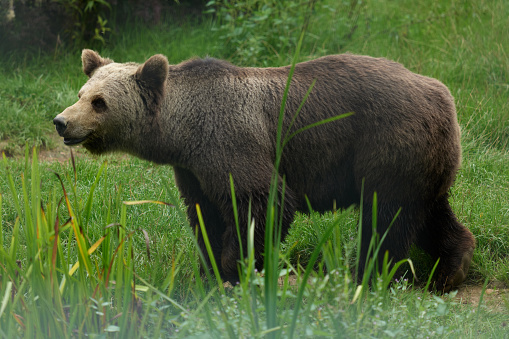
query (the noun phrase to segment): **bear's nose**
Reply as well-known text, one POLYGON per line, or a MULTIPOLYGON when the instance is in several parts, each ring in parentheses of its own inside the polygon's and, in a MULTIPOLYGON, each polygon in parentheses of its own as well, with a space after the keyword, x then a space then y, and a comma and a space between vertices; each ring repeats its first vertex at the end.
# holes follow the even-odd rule
POLYGON ((66 129, 67 125, 66 119, 60 116, 58 116, 54 118, 53 122, 59 135, 62 136, 66 129))

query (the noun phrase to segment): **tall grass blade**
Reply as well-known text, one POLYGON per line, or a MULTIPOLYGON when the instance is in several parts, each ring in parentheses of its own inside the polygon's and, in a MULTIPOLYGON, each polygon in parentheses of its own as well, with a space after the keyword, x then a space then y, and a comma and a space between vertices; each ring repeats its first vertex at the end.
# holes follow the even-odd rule
POLYGON ((351 302, 351 304, 354 304, 359 298, 362 294, 364 286, 363 284, 359 285, 358 285, 354 294, 353 298, 351 302))
POLYGON ((2 214, 3 216, 2 207, 2 194, 0 194, 0 248, 4 249, 3 229, 2 224, 2 214))
MULTIPOLYGON (((283 133, 283 124, 285 113, 285 109, 291 82, 302 44, 304 36, 304 28, 301 33, 289 72, 283 96, 278 119, 276 141, 276 156, 274 166, 274 170, 268 199, 265 232, 265 249, 264 268, 265 274, 264 281, 265 296, 266 324, 268 330, 278 327, 277 301, 278 281, 277 269, 279 256, 279 239, 274 239, 275 235, 280 234, 280 226, 276 222, 279 211, 277 211, 278 191, 280 181, 279 174, 279 167, 282 155, 283 147, 282 139, 283 133)), ((272 331, 268 333, 268 338, 276 338, 276 332, 272 331)), ((284 195, 282 195, 280 206, 282 212, 284 200, 284 195)))
POLYGON ((20 221, 19 216, 18 216, 15 221, 12 234, 11 243, 9 250, 9 256, 13 261, 17 256, 17 251, 19 247, 19 229, 20 221))
POLYGON ((78 222, 73 210, 63 183, 59 175, 56 174, 61 184, 64 195, 64 199, 70 218, 70 223, 73 230, 76 242, 78 247, 79 259, 83 264, 89 276, 93 278, 92 266, 88 252, 86 241, 84 237, 81 232, 78 222))
POLYGON ((237 204, 234 185, 233 178, 231 174, 231 172, 229 175, 231 192, 232 204, 233 209, 236 228, 238 238, 240 254, 240 259, 242 263, 244 261, 243 244, 241 236, 239 221, 237 204))
POLYGON ((0 308, 0 320, 6 308, 10 298, 11 298, 12 284, 12 282, 10 281, 8 282, 7 283, 4 292, 4 294, 0 308))
POLYGON ((59 218, 57 217, 55 221, 54 228, 54 240, 52 249, 51 264, 51 285, 54 286, 54 278, 56 270, 56 260, 58 251, 59 239, 59 218))
POLYGON ((35 223, 31 225, 26 226, 30 227, 33 231, 32 235, 38 246, 42 246, 43 245, 42 241, 48 238, 47 235, 47 228, 42 227, 42 223, 40 211, 41 204, 40 189, 40 180, 39 167, 36 147, 34 147, 32 153, 31 178, 31 201, 32 219, 35 223))
POLYGON ((298 108, 294 114, 286 132, 285 136, 283 139, 283 149, 285 145, 294 135, 299 133, 295 133, 290 136, 288 136, 288 135, 294 124, 304 105, 312 90, 313 89, 316 82, 316 78, 315 80, 314 78, 306 93, 300 103, 298 108))
POLYGON ((118 305, 122 305, 125 300, 124 295, 124 284, 126 283, 124 280, 125 277, 123 273, 124 269, 125 269, 124 264, 125 257, 124 254, 124 250, 126 238, 126 225, 127 227, 126 204, 121 204, 120 223, 121 225, 118 229, 118 235, 119 243, 115 252, 116 254, 116 260, 112 259, 112 264, 117 264, 114 270, 115 274, 115 296, 118 305))
POLYGON ((175 207, 175 205, 165 202, 161 201, 151 200, 140 200, 138 201, 125 201, 122 203, 129 206, 134 205, 138 205, 143 204, 150 203, 168 206, 171 207, 175 207))
MULTIPOLYGON (((92 208, 93 196, 98 183, 101 176, 103 172, 107 165, 107 161, 104 161, 101 166, 90 189, 85 206, 83 213, 84 216, 83 219, 82 225, 87 226, 90 214, 92 208)), ((74 158, 72 158, 73 160, 73 166, 75 166, 74 163, 74 158)))
MULTIPOLYGON (((35 256, 36 251, 37 247, 36 238, 34 234, 35 229, 32 216, 33 216, 29 199, 29 195, 27 189, 27 181, 28 181, 26 173, 29 171, 26 169, 24 174, 22 174, 22 185, 23 203, 25 219, 25 227, 23 228, 27 241, 27 251, 29 256, 32 260, 35 256)), ((26 162, 28 162, 28 152, 26 155, 26 162)))
POLYGON ((7 174, 8 184, 12 195, 12 199, 14 204, 15 209, 17 213, 20 218, 23 216, 21 209, 20 202, 19 202, 17 193, 15 187, 14 181, 12 175, 9 170, 9 166, 8 165, 6 156, 4 152, 2 152, 4 168, 7 174))
POLYGON ((350 113, 346 113, 328 118, 308 125, 299 129, 291 134, 286 138, 285 139, 283 143, 283 146, 287 144, 291 139, 300 133, 301 133, 309 129, 316 127, 341 119, 348 117, 354 114, 353 112, 348 112, 350 113))
POLYGON ((218 287, 223 295, 224 293, 224 288, 223 284, 213 252, 210 243, 206 230, 204 223, 203 218, 200 207, 197 203, 196 210, 199 221, 199 224, 204 243, 206 247, 207 252, 216 280, 218 287))
POLYGON ((438 266, 440 259, 439 257, 435 263, 432 269, 430 274, 429 274, 427 282, 425 286, 425 290, 429 290, 432 282, 432 278, 438 266))
POLYGON ((364 179, 363 177, 361 184, 361 192, 359 210, 359 216, 360 214, 357 232, 357 238, 356 240, 357 246, 355 268, 356 279, 358 282, 359 278, 359 274, 360 256, 361 251, 362 235, 362 229, 364 226, 362 220, 362 216, 364 212, 363 210, 364 194, 364 179))

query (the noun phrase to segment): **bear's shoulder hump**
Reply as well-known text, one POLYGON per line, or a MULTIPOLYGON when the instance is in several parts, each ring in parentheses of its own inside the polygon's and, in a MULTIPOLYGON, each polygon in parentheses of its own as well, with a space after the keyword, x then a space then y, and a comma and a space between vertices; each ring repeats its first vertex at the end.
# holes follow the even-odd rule
POLYGON ((197 71, 201 72, 208 71, 233 71, 237 69, 237 67, 230 63, 226 61, 209 57, 205 58, 193 58, 183 62, 178 65, 177 64, 177 68, 183 71, 197 71))

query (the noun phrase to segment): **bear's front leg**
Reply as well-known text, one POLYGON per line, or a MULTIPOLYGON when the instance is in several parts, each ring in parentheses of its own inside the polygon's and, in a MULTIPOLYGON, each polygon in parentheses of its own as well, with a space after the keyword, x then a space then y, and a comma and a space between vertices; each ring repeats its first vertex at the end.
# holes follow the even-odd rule
MULTIPOLYGON (((264 253, 267 207, 269 195, 268 190, 254 190, 247 194, 236 194, 239 223, 240 236, 242 243, 242 252, 245 258, 248 256, 248 231, 251 221, 254 221, 254 248, 255 268, 259 271, 263 270, 264 264, 264 253), (251 220, 248 219, 249 209, 250 211, 251 220)), ((224 275, 224 279, 234 284, 239 281, 238 270, 238 262, 241 257, 241 253, 231 200, 229 206, 224 206, 223 213, 226 224, 226 228, 223 237, 223 249, 221 255, 221 264, 224 275)), ((283 241, 287 234, 296 210, 295 205, 295 197, 289 188, 285 188, 285 196, 282 200, 282 182, 281 180, 278 189, 278 200, 276 207, 278 210, 278 214, 283 213, 282 223, 274 226, 274 232, 280 227, 281 231, 281 236, 280 240, 283 241)), ((275 223, 279 223, 279 219, 275 223)))
MULTIPOLYGON (((226 226, 220 211, 216 204, 211 201, 204 193, 197 178, 188 170, 176 167, 174 169, 176 182, 183 200, 187 207, 187 212, 189 223, 197 237, 198 246, 205 257, 207 268, 211 270, 211 261, 208 254, 199 225, 199 221, 197 213, 196 205, 199 205, 206 229, 209 240, 215 260, 221 275, 224 275, 221 266, 221 254, 223 246, 223 236, 226 226)), ((202 266, 202 273, 205 268, 202 266)))

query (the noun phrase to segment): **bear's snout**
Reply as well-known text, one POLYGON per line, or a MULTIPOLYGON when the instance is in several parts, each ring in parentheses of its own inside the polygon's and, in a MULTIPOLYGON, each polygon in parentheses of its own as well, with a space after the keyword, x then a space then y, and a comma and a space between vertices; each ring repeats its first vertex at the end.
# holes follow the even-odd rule
POLYGON ((53 122, 59 135, 62 137, 67 127, 67 123, 64 117, 58 116, 54 118, 53 122))

